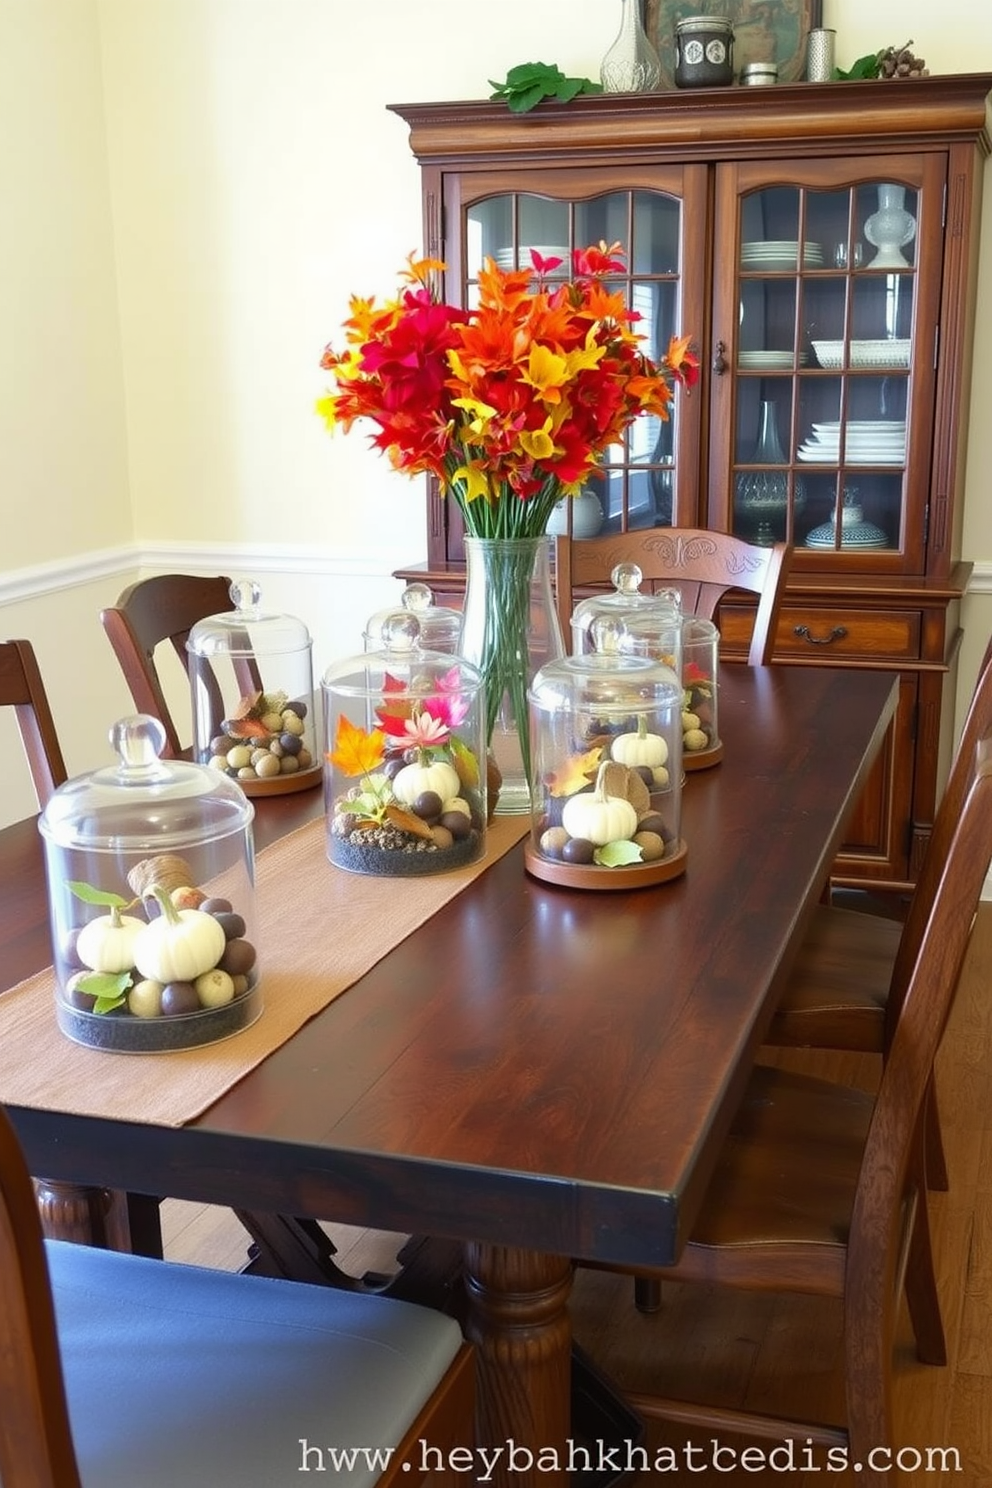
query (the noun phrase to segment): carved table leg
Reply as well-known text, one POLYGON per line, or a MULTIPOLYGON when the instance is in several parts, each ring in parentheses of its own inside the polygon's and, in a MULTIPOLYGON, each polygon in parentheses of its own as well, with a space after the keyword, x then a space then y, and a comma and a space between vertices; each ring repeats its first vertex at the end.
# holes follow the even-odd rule
POLYGON ((473 1243, 466 1247, 466 1284, 469 1306, 467 1334, 476 1347, 478 1359, 477 1439, 479 1448, 499 1454, 491 1479, 500 1488, 547 1488, 568 1483, 568 1440, 570 1433, 570 1322, 567 1308, 573 1270, 569 1259, 510 1248, 473 1243))
POLYGON ((35 1179, 35 1188, 44 1234, 49 1238, 67 1240, 126 1252, 131 1249, 126 1194, 54 1180, 35 1179))

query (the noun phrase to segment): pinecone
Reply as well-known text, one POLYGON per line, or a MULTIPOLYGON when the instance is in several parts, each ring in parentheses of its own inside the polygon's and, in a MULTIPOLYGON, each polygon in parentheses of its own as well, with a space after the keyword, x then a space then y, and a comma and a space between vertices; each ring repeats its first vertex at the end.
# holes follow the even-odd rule
POLYGON ((910 40, 900 48, 890 47, 885 49, 878 54, 878 75, 880 79, 924 77, 929 76, 924 60, 915 56, 910 49, 914 43, 910 40))

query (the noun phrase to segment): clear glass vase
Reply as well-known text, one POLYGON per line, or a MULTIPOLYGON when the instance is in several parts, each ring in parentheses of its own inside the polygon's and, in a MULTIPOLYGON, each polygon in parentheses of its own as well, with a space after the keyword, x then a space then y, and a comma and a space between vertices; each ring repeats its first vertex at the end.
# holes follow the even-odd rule
POLYGON ((500 814, 523 814, 531 811, 531 756, 527 688, 540 666, 565 654, 554 600, 551 577, 551 540, 545 536, 513 539, 465 538, 467 578, 459 653, 481 670, 484 684, 487 744, 502 777, 496 811, 500 814))
POLYGON ((605 91, 614 93, 647 92, 657 89, 660 81, 660 61, 656 51, 645 32, 640 13, 640 0, 622 0, 620 31, 603 58, 600 71, 601 82, 605 91))

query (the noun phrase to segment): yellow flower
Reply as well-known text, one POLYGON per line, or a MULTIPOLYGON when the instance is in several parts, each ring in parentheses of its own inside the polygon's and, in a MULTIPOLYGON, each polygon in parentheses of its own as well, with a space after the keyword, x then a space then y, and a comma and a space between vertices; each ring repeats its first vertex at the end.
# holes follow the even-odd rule
POLYGON ((519 438, 520 444, 526 454, 536 461, 547 459, 553 455, 555 451, 554 441, 551 435, 552 422, 549 417, 542 429, 521 431, 519 438))
POLYGON ((490 493, 489 482, 483 462, 472 462, 456 469, 453 473, 453 480, 460 483, 465 502, 470 503, 480 497, 488 497, 490 493))

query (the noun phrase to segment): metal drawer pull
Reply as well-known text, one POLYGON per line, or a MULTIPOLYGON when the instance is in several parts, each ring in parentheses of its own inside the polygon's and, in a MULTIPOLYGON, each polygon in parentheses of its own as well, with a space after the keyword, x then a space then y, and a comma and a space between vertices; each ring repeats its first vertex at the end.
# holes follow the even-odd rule
POLYGON ((843 626, 836 626, 825 636, 817 637, 812 635, 807 625, 799 625, 794 628, 795 635, 806 640, 812 645, 828 645, 837 640, 844 639, 848 633, 847 628, 843 626))

